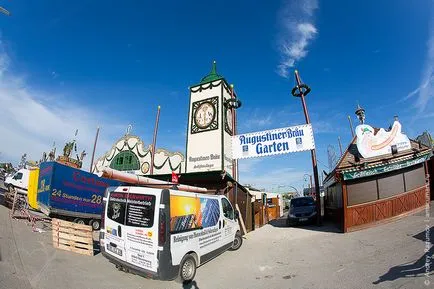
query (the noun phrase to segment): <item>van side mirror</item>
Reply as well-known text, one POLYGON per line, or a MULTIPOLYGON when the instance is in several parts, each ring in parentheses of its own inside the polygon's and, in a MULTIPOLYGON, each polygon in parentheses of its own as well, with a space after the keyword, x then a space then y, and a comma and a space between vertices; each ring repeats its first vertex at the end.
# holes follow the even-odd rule
POLYGON ((235 220, 238 220, 239 218, 239 213, 236 209, 235 211, 235 220))

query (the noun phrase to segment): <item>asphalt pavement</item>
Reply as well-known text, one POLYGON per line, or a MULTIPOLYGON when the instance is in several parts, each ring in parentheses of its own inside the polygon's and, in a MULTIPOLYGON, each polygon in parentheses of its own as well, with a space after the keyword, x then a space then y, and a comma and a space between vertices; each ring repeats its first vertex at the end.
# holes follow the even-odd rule
MULTIPOLYGON (((431 224, 433 217, 426 218, 423 212, 392 223, 361 231, 345 234, 336 233, 332 226, 326 225, 319 229, 314 226, 290 228, 284 226, 284 220, 276 221, 248 234, 242 246, 238 251, 225 253, 198 268, 197 274, 193 283, 184 285, 171 281, 150 280, 120 271, 100 254, 91 257, 54 249, 52 245, 50 227, 38 226, 47 232, 35 234, 25 221, 9 219, 9 209, 0 205, 0 288, 36 288, 40 289, 75 288, 133 289, 144 288, 190 288, 194 289, 261 288, 331 288, 335 289, 360 288, 433 288, 434 281, 427 287, 424 282, 430 279, 424 275, 426 256, 432 256, 432 247, 425 253, 426 226, 431 224)), ((433 266, 428 270, 431 275, 433 266)))

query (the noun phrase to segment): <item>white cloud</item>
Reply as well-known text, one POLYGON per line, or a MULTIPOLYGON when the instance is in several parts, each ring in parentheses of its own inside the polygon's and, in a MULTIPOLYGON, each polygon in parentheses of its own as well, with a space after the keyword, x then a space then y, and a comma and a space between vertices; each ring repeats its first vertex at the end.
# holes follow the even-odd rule
POLYGON ((260 167, 260 163, 265 159, 261 158, 250 158, 248 159, 242 159, 238 161, 239 170, 240 174, 248 174, 256 170, 260 167))
POLYGON ((433 74, 432 76, 431 74, 431 78, 428 79, 424 82, 421 85, 411 92, 405 97, 401 100, 403 101, 407 100, 412 97, 420 93, 422 91, 420 90, 428 89, 426 88, 430 85, 432 85, 432 82, 434 78, 433 74))
POLYGON ((295 63, 305 57, 308 52, 307 47, 318 31, 317 30, 313 23, 313 17, 314 11, 318 8, 318 4, 316 0, 304 0, 302 1, 285 1, 284 5, 279 13, 279 21, 282 28, 278 42, 281 55, 281 61, 278 67, 278 73, 283 77, 288 77, 288 69, 295 66, 295 63))
POLYGON ((424 112, 428 106, 428 104, 434 97, 434 21, 432 21, 430 27, 430 32, 429 39, 427 44, 428 48, 424 69, 422 73, 421 82, 420 86, 408 94, 403 100, 406 100, 418 94, 418 96, 414 105, 420 113, 424 112))
POLYGON ((242 114, 238 115, 239 122, 238 123, 239 128, 238 133, 243 133, 256 131, 269 128, 273 123, 275 119, 275 115, 274 112, 264 113, 264 111, 257 108, 257 109, 243 111, 242 114), (249 117, 241 117, 244 115, 249 117))
POLYGON ((318 134, 321 133, 334 133, 337 131, 336 126, 334 126, 331 122, 320 120, 316 121, 312 121, 312 126, 314 133, 318 134))
POLYGON ((108 150, 114 140, 109 134, 110 130, 119 127, 106 118, 102 113, 75 102, 65 100, 64 96, 44 91, 38 91, 29 86, 23 78, 11 72, 10 68, 12 64, 0 40, 0 104, 0 115, 2 120, 0 124, 0 151, 2 155, 2 160, 18 161, 23 153, 27 153, 28 159, 39 160, 44 152, 48 152, 55 141, 57 148, 57 154, 61 152, 66 141, 71 141, 77 128, 78 129, 77 144, 78 151, 84 150, 88 153, 84 165, 86 169, 89 165, 97 125, 102 126, 96 157, 108 150))
POLYGON ((243 184, 250 184, 259 189, 264 188, 270 191, 273 189, 277 189, 278 186, 294 186, 300 190, 303 185, 303 177, 305 173, 304 171, 293 169, 295 168, 280 168, 272 170, 268 170, 266 173, 260 172, 263 171, 258 168, 254 169, 257 173, 253 172, 241 174, 241 166, 240 168, 240 182, 243 184))

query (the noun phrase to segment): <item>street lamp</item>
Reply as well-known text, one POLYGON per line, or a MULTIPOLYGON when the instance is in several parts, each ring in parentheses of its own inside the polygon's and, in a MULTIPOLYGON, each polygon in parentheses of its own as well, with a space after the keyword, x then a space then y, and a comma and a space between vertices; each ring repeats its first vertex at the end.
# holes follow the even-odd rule
MULTIPOLYGON (((305 100, 305 96, 311 91, 310 87, 305 84, 302 84, 297 69, 295 71, 296 86, 292 90, 292 95, 296 97, 300 97, 305 117, 306 123, 309 124, 311 123, 310 120, 305 100)), ((317 214, 317 225, 321 225, 322 222, 321 217, 320 194, 319 182, 317 162, 316 155, 316 150, 312 148, 311 153, 312 163, 315 185, 316 204, 317 214)))
POLYGON ((280 185, 279 184, 278 189, 281 188, 288 187, 294 190, 297 194, 298 195, 299 193, 298 189, 290 185, 280 185))
POLYGON ((0 13, 4 14, 8 16, 10 16, 10 12, 1 6, 0 7, 0 13))

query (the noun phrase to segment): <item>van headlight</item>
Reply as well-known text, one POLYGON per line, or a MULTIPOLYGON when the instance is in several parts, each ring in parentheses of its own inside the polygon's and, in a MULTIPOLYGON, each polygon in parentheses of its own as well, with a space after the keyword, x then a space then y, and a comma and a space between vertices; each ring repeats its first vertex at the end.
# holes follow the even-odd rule
POLYGON ((288 216, 294 218, 295 216, 295 214, 291 213, 290 212, 288 216))

